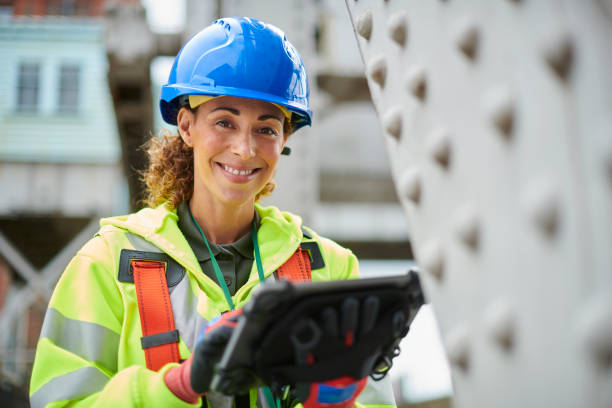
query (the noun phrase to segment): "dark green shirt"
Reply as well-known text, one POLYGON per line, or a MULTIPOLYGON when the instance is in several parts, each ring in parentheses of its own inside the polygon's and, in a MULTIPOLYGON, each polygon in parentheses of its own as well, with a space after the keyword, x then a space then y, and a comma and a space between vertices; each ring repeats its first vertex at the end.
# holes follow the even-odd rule
MULTIPOLYGON (((251 229, 249 232, 234 242, 229 244, 217 245, 209 241, 209 245, 222 273, 231 295, 234 295, 238 289, 244 285, 248 280, 254 259, 251 229)), ((178 226, 192 249, 204 273, 215 282, 218 282, 207 247, 200 233, 190 217, 188 209, 188 202, 183 202, 177 207, 178 222, 178 226)), ((255 212, 256 222, 259 223, 257 211, 255 212)))

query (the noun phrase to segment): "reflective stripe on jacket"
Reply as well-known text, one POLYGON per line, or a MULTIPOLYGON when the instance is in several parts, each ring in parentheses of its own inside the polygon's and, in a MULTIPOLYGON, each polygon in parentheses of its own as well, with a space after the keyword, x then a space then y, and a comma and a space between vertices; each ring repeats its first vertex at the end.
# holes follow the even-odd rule
MULTIPOLYGON (((134 284, 117 281, 120 250, 125 249, 167 253, 186 270, 185 277, 176 285, 169 288, 176 327, 180 334, 179 349, 181 360, 189 357, 200 329, 206 322, 229 308, 220 287, 203 273, 190 247, 177 225, 176 211, 168 211, 163 205, 154 209, 148 208, 127 216, 103 219, 98 233, 74 257, 60 278, 50 301, 37 347, 30 386, 31 407, 58 407, 68 405, 79 407, 156 407, 178 407, 199 406, 201 402, 191 405, 177 398, 165 385, 163 378, 166 371, 178 363, 169 363, 157 373, 146 368, 144 352, 141 345, 141 326, 134 284)), ((312 232, 312 238, 307 238, 302 234, 300 217, 274 208, 255 205, 261 221, 258 233, 264 273, 266 279, 292 255, 302 241, 318 241, 326 266, 312 271, 312 281, 320 281, 358 278, 358 261, 350 251, 312 232)), ((394 402, 389 379, 369 385, 357 401, 371 408, 393 406, 394 402)), ((254 264, 248 282, 232 297, 237 308, 243 307, 250 297, 253 288, 260 284, 254 264)), ((211 408, 232 408, 233 398, 209 392, 207 398, 211 408)), ((257 405, 257 393, 255 389, 251 393, 252 406, 257 405)))

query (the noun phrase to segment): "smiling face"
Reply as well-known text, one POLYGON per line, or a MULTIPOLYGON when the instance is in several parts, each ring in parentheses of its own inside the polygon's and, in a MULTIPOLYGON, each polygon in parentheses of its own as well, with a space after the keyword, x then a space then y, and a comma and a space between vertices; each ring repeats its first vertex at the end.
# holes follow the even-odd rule
POLYGON ((281 152, 287 137, 283 132, 284 116, 281 110, 272 104, 256 100, 225 96, 212 99, 199 106, 195 113, 185 108, 181 109, 178 116, 178 125, 181 136, 187 145, 194 148, 194 198, 200 197, 213 200, 217 204, 234 206, 254 203, 256 196, 273 176, 281 152))

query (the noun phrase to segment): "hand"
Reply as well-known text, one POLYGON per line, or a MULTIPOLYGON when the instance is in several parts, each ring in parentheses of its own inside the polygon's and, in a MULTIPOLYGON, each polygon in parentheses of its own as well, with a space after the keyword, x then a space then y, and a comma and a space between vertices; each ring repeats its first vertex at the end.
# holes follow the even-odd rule
POLYGON ((202 330, 198 339, 193 357, 193 363, 190 376, 192 388, 198 393, 204 393, 208 391, 214 374, 214 368, 221 358, 229 340, 237 324, 238 318, 243 312, 239 309, 227 312, 209 322, 202 330))
POLYGON ((203 327, 198 338, 193 355, 178 366, 171 369, 167 372, 164 378, 166 384, 173 393, 186 402, 195 403, 199 397, 208 391, 214 374, 214 368, 221 358, 234 329, 237 325, 238 317, 242 314, 242 310, 233 310, 216 317, 203 327))
MULTIPOLYGON (((375 325, 380 305, 379 299, 375 297, 367 297, 361 305, 357 299, 351 297, 344 300, 340 308, 340 314, 335 308, 329 307, 323 311, 320 325, 309 319, 297 322, 293 330, 292 340, 298 360, 312 365, 317 359, 311 351, 324 335, 338 337, 343 341, 345 347, 350 348, 363 336, 370 332, 375 325)), ((344 376, 339 378, 323 382, 308 384, 298 384, 295 391, 296 398, 303 403, 304 408, 352 408, 357 398, 366 385, 367 377, 356 379, 348 376, 344 376)))

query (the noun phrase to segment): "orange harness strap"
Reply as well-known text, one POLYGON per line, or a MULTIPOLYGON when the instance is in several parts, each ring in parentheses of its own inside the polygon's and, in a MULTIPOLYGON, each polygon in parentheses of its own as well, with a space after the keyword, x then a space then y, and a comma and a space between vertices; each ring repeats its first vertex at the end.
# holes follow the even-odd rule
POLYGON ((157 371, 169 362, 179 362, 180 357, 178 349, 179 336, 174 324, 174 320, 166 278, 166 266, 164 262, 145 260, 131 260, 130 267, 133 273, 143 336, 141 340, 145 354, 147 368, 157 371))
POLYGON ((294 253, 277 271, 278 280, 288 280, 292 282, 306 282, 311 281, 311 266, 310 257, 308 251, 299 247, 294 253))

